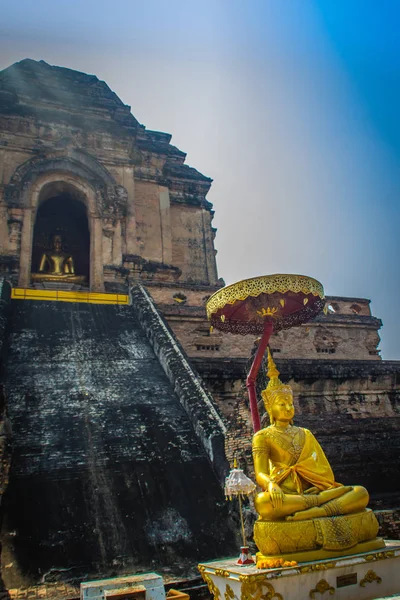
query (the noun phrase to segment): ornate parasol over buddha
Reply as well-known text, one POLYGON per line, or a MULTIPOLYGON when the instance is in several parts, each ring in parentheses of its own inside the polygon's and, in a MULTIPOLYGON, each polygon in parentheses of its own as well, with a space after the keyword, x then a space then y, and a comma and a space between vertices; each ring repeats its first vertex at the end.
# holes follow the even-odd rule
POLYGON ((260 343, 246 382, 248 390, 254 430, 259 431, 260 423, 255 388, 255 382, 260 365, 272 332, 300 325, 311 320, 324 309, 325 301, 323 285, 313 278, 301 275, 289 274, 274 274, 246 279, 220 289, 211 296, 206 305, 207 314, 212 326, 222 331, 238 334, 262 334, 260 343))

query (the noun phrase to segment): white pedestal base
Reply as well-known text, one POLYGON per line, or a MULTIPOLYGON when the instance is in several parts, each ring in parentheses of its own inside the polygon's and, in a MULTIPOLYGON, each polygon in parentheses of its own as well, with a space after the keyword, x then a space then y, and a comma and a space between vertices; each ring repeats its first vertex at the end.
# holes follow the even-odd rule
POLYGON ((324 597, 334 600, 374 600, 400 593, 400 541, 386 541, 386 547, 382 550, 333 559, 302 563, 295 567, 259 570, 254 566, 238 566, 235 559, 200 564, 199 569, 211 592, 216 600, 256 600, 262 598, 266 600, 317 600, 324 597))

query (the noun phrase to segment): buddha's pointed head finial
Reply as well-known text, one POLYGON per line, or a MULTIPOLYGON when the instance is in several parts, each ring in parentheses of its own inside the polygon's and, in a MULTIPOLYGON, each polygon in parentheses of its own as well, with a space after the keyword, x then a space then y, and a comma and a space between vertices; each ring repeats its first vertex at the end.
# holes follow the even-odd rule
POLYGON ((269 379, 268 388, 270 389, 283 384, 280 382, 279 375, 280 373, 277 368, 272 356, 269 346, 268 345, 267 352, 268 360, 268 364, 267 375, 269 379))
POLYGON ((287 384, 283 384, 279 378, 279 372, 274 361, 269 346, 268 349, 268 364, 267 375, 269 379, 268 385, 261 393, 264 403, 266 409, 269 414, 271 423, 273 422, 271 414, 271 410, 274 403, 278 398, 288 398, 292 399, 293 395, 291 387, 287 384))

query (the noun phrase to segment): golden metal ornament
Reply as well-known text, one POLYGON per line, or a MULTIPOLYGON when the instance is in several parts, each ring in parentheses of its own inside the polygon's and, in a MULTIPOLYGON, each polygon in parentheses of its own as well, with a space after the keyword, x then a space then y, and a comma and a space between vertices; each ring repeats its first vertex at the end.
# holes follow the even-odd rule
POLYGON ((318 593, 323 594, 328 591, 331 596, 335 593, 335 590, 324 578, 317 583, 316 588, 312 589, 309 594, 310 598, 313 599, 315 598, 315 594, 318 593))
POLYGON ((230 572, 226 570, 222 569, 215 569, 215 575, 218 576, 228 578, 230 577, 230 572))
POLYGON ((371 583, 375 581, 379 584, 382 583, 382 578, 377 575, 373 570, 369 570, 366 574, 364 578, 360 581, 360 586, 362 587, 366 587, 367 583, 371 583))
POLYGON ((396 556, 395 555, 394 551, 383 551, 385 552, 380 552, 370 555, 365 556, 365 561, 370 562, 385 559, 393 558, 396 556))
POLYGON ((261 309, 256 311, 258 315, 263 316, 261 317, 271 316, 275 316, 275 315, 278 311, 278 309, 274 307, 267 307, 267 309, 266 310, 263 306, 261 309))
POLYGON ((233 590, 229 584, 228 585, 227 583, 226 588, 224 595, 225 600, 232 600, 235 598, 235 594, 233 590))
POLYGON ((326 570, 334 568, 336 565, 336 561, 332 562, 317 563, 308 565, 300 567, 299 569, 300 573, 306 573, 310 572, 326 570))
POLYGON ((241 600, 283 600, 283 596, 279 593, 277 593, 271 583, 269 583, 264 574, 259 576, 239 576, 239 580, 242 582, 241 591, 241 600))
POLYGON ((272 406, 278 396, 292 398, 292 390, 290 386, 282 383, 279 378, 279 372, 276 366, 269 348, 268 346, 268 366, 267 375, 269 379, 268 385, 261 393, 267 413, 269 413, 272 406))
POLYGON ((201 576, 207 585, 210 593, 213 595, 215 600, 220 600, 221 596, 221 593, 219 589, 214 583, 211 578, 205 571, 205 566, 203 565, 198 565, 198 569, 200 572, 201 576))

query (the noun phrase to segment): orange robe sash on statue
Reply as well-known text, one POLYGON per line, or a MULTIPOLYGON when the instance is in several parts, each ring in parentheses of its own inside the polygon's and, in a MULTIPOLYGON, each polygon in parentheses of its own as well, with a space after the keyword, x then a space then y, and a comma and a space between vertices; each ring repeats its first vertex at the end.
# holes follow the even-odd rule
POLYGON ((283 463, 270 461, 270 478, 278 484, 285 481, 290 475, 296 488, 298 494, 304 494, 304 482, 316 487, 321 491, 341 486, 342 484, 335 482, 333 472, 325 455, 321 447, 312 433, 306 429, 302 429, 305 433, 305 442, 297 463, 289 467, 283 463))

